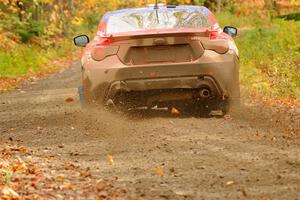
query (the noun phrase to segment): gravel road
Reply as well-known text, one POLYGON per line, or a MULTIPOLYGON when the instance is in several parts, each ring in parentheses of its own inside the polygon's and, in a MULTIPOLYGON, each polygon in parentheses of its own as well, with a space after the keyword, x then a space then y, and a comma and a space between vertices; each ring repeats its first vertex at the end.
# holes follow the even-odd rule
POLYGON ((19 90, 0 94, 0 144, 15 144, 24 146, 32 150, 40 159, 51 157, 54 165, 59 165, 65 162, 75 162, 85 168, 89 168, 94 177, 100 177, 104 180, 112 181, 117 187, 126 189, 132 198, 145 199, 194 199, 201 200, 232 199, 246 199, 295 200, 300 199, 300 139, 289 137, 290 132, 297 134, 300 122, 299 113, 289 114, 283 110, 274 110, 257 105, 245 104, 239 113, 219 118, 198 118, 191 116, 175 116, 164 111, 125 114, 111 113, 101 110, 87 111, 81 110, 77 93, 77 88, 80 83, 80 68, 78 63, 74 63, 70 69, 32 83, 19 90))

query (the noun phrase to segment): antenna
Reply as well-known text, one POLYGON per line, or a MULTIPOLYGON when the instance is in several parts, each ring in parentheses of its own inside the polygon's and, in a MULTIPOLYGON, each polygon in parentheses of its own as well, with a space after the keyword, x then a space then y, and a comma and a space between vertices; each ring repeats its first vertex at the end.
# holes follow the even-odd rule
POLYGON ((156 0, 156 2, 154 8, 156 11, 156 16, 158 25, 160 23, 159 20, 158 11, 159 7, 158 4, 158 0, 156 0))
POLYGON ((159 8, 158 5, 158 0, 156 0, 156 2, 154 8, 154 9, 158 9, 159 8))

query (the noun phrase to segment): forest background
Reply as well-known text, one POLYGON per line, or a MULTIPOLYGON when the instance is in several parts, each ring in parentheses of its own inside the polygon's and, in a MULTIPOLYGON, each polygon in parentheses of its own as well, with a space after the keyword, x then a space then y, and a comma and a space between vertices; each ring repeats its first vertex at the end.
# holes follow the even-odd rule
MULTIPOLYGON (((72 38, 78 34, 94 35, 102 15, 108 11, 126 8, 141 7, 154 2, 153 0, 56 0, 1 0, 0 5, 0 91, 7 90, 18 87, 19 83, 34 76, 47 74, 61 69, 61 62, 54 63, 58 60, 64 59, 71 60, 70 55, 76 51, 72 43, 72 38)), ((173 5, 180 5, 184 4, 203 5, 209 8, 215 13, 220 25, 231 25, 239 28, 240 35, 235 39, 240 50, 241 68, 241 83, 244 91, 251 94, 268 96, 272 98, 300 100, 300 0, 173 0, 166 0, 158 2, 173 5)))

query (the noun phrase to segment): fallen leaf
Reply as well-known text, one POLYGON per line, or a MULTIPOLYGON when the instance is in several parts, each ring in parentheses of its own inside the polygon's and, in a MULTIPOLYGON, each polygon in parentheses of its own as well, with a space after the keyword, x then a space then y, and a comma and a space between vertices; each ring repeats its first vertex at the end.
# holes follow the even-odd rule
POLYGON ((73 190, 73 187, 71 183, 64 183, 60 188, 60 189, 73 190))
POLYGON ((65 99, 65 102, 70 103, 74 101, 74 98, 70 97, 69 97, 65 99))
POLYGON ((26 154, 28 152, 26 148, 24 147, 11 147, 10 150, 11 151, 19 152, 23 154, 26 154))
POLYGON ((18 193, 16 192, 11 188, 7 186, 4 186, 0 191, 0 195, 1 199, 19 199, 20 197, 18 193))
POLYGON ((188 191, 180 190, 176 190, 173 192, 177 195, 182 196, 187 196, 192 192, 188 191))
POLYGON ((160 176, 163 176, 164 174, 162 168, 158 167, 155 169, 155 173, 160 176))
POLYGON ((270 198, 266 197, 262 197, 261 200, 270 200, 270 198))
POLYGON ((247 197, 248 196, 245 190, 241 190, 242 193, 244 197, 247 197))
POLYGON ((91 173, 88 171, 81 171, 80 174, 81 177, 86 177, 84 178, 88 177, 91 177, 91 173))
POLYGON ((17 157, 17 158, 14 163, 12 167, 12 171, 15 172, 20 171, 24 171, 28 168, 27 167, 25 163, 21 158, 17 157))
POLYGON ((232 185, 236 182, 233 181, 229 181, 225 184, 228 186, 232 185))
POLYGON ((176 172, 175 171, 175 168, 173 166, 172 169, 171 167, 169 171, 172 173, 176 172))
POLYGON ((64 181, 66 177, 64 176, 66 175, 61 174, 57 176, 56 179, 60 181, 64 181))
POLYGON ((173 107, 171 110, 171 114, 178 115, 180 114, 179 110, 173 107))
POLYGON ((114 163, 113 156, 112 155, 108 155, 108 160, 111 165, 114 163))

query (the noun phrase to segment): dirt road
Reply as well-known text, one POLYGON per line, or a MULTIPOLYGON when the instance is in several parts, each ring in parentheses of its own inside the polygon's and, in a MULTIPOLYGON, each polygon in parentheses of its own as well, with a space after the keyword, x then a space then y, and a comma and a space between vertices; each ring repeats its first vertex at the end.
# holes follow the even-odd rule
POLYGON ((111 181, 119 188, 124 188, 129 196, 141 199, 203 199, 207 200, 224 199, 255 199, 259 200, 266 197, 272 200, 293 200, 300 199, 300 139, 289 139, 289 133, 297 134, 299 126, 299 114, 288 115, 285 111, 268 110, 247 103, 239 114, 222 118, 196 118, 192 116, 177 117, 165 112, 158 112, 129 115, 111 113, 104 111, 87 112, 80 109, 77 93, 77 87, 80 83, 79 67, 77 63, 67 71, 53 75, 48 78, 32 83, 21 90, 0 94, 0 144, 15 144, 24 146, 32 150, 33 154, 42 160, 51 158, 51 162, 57 170, 63 162, 78 163, 83 168, 89 168, 94 179, 100 179, 111 181), (66 102, 65 98, 74 98, 74 102, 66 102))

